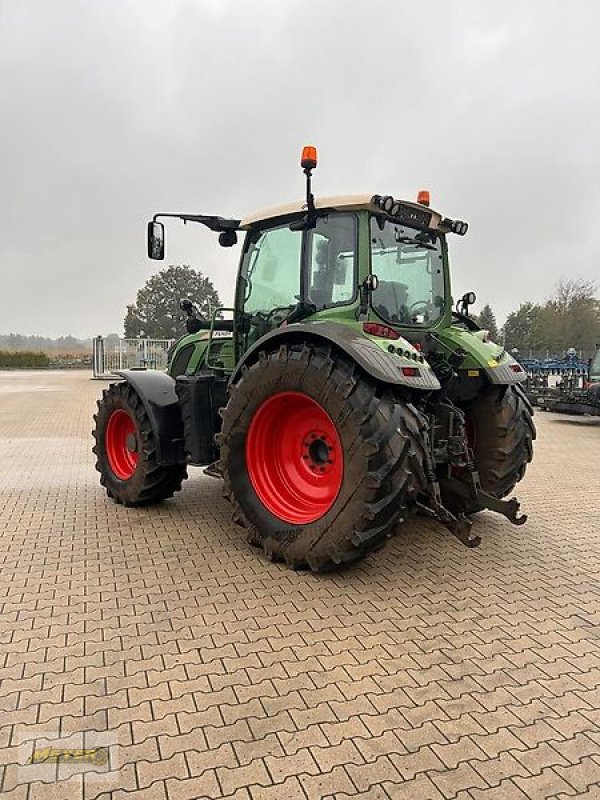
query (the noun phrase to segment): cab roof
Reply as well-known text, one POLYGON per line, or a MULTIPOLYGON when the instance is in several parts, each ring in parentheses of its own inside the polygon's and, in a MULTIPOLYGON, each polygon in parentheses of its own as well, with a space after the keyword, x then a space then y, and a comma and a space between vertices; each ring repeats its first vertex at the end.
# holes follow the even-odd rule
MULTIPOLYGON (((316 210, 326 210, 330 209, 339 211, 358 210, 368 210, 381 214, 381 208, 373 202, 374 194, 358 194, 356 195, 343 195, 324 197, 316 197, 314 202, 316 210)), ((306 200, 300 200, 252 213, 243 218, 240 224, 240 228, 245 229, 280 218, 306 213, 306 200)), ((442 219, 440 214, 420 204, 402 200, 402 204, 423 210, 427 209, 432 213, 430 228, 438 228, 442 219)))

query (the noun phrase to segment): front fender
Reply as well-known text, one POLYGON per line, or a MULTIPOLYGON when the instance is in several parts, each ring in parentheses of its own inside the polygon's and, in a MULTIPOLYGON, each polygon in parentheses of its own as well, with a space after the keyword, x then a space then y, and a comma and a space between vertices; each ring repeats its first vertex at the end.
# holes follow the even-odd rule
POLYGON ((258 359, 259 350, 272 350, 287 342, 297 343, 307 341, 332 345, 350 357, 366 373, 378 381, 395 386, 401 386, 422 391, 432 391, 440 388, 440 383, 428 363, 417 363, 392 353, 387 353, 371 339, 356 330, 353 326, 326 321, 315 321, 307 323, 295 323, 272 331, 261 338, 247 351, 237 365, 231 379, 232 384, 239 379, 242 367, 258 359), (419 375, 410 377, 403 375, 402 366, 418 367, 419 375))
POLYGON ((184 446, 183 424, 178 400, 175 390, 175 380, 165 373, 154 370, 123 370, 116 373, 131 385, 138 395, 150 420, 156 448, 157 463, 164 465, 183 464, 186 460, 184 446))

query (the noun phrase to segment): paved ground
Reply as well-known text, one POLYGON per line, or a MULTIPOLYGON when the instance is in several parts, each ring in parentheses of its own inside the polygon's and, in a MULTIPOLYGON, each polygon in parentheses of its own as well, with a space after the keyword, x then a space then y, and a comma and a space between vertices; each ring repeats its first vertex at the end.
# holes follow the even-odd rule
POLYGON ((90 452, 91 412, 102 386, 82 374, 0 373, 0 794, 4 800, 48 798, 273 798, 407 798, 411 800, 600 797, 600 586, 598 575, 600 500, 600 421, 540 415, 537 457, 519 493, 531 520, 521 529, 489 514, 481 515, 482 547, 468 552, 438 525, 420 519, 381 553, 346 574, 316 577, 269 563, 247 547, 220 497, 220 484, 195 470, 180 496, 157 509, 130 511, 108 501, 98 483, 90 452), (54 763, 51 749, 70 749, 70 760, 54 763))

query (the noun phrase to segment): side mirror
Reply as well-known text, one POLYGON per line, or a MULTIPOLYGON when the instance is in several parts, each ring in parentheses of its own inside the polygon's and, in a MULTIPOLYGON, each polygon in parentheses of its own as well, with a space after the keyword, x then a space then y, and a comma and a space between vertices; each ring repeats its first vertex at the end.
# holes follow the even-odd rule
POLYGON ((368 309, 371 293, 373 292, 379 287, 379 280, 377 275, 370 273, 365 278, 360 287, 360 304, 358 312, 358 319, 365 321, 367 318, 368 309))
POLYGON ((147 227, 147 254, 150 259, 157 260, 164 260, 165 250, 165 243, 164 226, 162 222, 150 221, 147 227))
POLYGON ((368 274, 363 283, 363 289, 368 292, 372 292, 378 289, 379 284, 379 280, 377 274, 368 274))

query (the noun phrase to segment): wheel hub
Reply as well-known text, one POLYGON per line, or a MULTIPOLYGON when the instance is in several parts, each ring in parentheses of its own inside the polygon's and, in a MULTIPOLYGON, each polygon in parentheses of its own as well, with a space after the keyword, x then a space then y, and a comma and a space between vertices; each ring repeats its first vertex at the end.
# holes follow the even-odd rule
POLYGON ((343 450, 335 424, 324 408, 315 400, 301 392, 283 392, 266 399, 255 413, 248 430, 246 441, 246 463, 251 483, 262 504, 276 517, 292 524, 307 524, 321 518, 333 505, 341 488, 343 476, 343 450))
POLYGON ((111 414, 107 423, 104 440, 108 465, 115 476, 121 480, 129 480, 135 472, 139 460, 137 428, 133 418, 125 409, 117 408, 111 414))
POLYGON ((320 474, 324 474, 330 471, 334 464, 334 444, 330 437, 323 431, 311 431, 303 443, 302 450, 302 457, 306 462, 310 469, 320 474))
POLYGON ((129 453, 137 453, 138 449, 137 438, 134 433, 129 433, 126 437, 126 447, 129 453))

